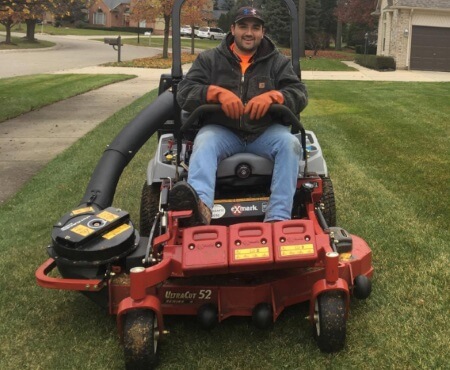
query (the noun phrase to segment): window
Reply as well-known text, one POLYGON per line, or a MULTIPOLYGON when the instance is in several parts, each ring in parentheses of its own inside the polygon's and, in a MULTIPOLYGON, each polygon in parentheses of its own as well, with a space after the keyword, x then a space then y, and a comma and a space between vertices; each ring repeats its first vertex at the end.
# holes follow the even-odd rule
POLYGON ((94 13, 93 18, 93 24, 105 25, 106 24, 105 19, 105 15, 101 9, 98 9, 97 12, 94 13))

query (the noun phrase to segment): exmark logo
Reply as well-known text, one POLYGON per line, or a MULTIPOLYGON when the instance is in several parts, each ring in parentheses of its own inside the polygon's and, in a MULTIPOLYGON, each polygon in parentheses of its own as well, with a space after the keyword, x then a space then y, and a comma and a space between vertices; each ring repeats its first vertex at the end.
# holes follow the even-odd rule
POLYGON ((231 207, 231 212, 235 215, 239 215, 245 212, 247 212, 258 211, 258 207, 255 205, 247 206, 243 206, 239 204, 238 204, 231 207))

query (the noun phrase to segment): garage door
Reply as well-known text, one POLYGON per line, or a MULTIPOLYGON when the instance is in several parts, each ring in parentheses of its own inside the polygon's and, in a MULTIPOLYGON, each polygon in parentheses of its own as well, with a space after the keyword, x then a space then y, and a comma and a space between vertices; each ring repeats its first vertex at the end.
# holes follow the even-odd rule
POLYGON ((450 28, 436 27, 413 26, 412 31, 410 68, 418 70, 450 71, 450 28))

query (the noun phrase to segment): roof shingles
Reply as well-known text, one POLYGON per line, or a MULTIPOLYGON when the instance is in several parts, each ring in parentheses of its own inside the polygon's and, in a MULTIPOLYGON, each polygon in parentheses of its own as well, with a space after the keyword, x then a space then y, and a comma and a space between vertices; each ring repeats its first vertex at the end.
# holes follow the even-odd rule
POLYGON ((130 0, 103 0, 104 2, 111 10, 115 8, 119 5, 123 3, 128 4, 130 3, 130 0))
POLYGON ((394 1, 394 6, 398 6, 416 8, 440 9, 450 9, 450 1, 448 0, 396 0, 398 1, 394 1))

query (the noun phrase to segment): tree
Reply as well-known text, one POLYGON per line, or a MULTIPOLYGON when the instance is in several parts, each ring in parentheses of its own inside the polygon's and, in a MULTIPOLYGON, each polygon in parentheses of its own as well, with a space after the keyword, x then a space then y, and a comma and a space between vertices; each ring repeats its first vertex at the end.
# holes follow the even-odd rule
POLYGON ((305 39, 305 43, 308 48, 314 50, 314 54, 317 54, 317 52, 320 48, 322 43, 323 33, 320 24, 320 17, 321 7, 320 0, 306 0, 306 19, 305 32, 306 34, 305 39))
POLYGON ((224 10, 228 10, 228 11, 232 9, 235 5, 235 0, 224 0, 222 3, 221 9, 224 10))
POLYGON ((0 24, 5 26, 6 33, 6 37, 5 44, 12 44, 11 30, 13 26, 24 19, 25 11, 25 3, 24 1, 21 3, 17 1, 0 0, 0 24))
POLYGON ((288 8, 281 5, 280 0, 266 0, 264 9, 265 25, 267 32, 273 40, 277 42, 281 46, 290 47, 290 28, 291 20, 288 8))
MULTIPOLYGON (((338 24, 341 23, 346 25, 347 32, 346 37, 348 45, 354 45, 364 43, 364 37, 365 33, 373 31, 375 27, 375 19, 371 14, 375 8, 377 0, 338 0, 334 13, 337 18, 338 24)), ((339 32, 336 39, 340 38, 339 32)))
MULTIPOLYGON (((46 12, 50 12, 56 16, 62 16, 69 15, 73 6, 87 6, 90 0, 0 0, 0 22, 6 26, 7 34, 10 33, 11 27, 18 21, 25 21, 27 25, 26 37, 28 41, 35 41, 35 25, 39 19, 43 19, 46 12)), ((11 42, 9 36, 9 43, 11 42)))
POLYGON ((155 15, 162 17, 164 21, 164 31, 163 52, 163 59, 168 59, 168 50, 170 30, 171 14, 174 2, 174 0, 147 0, 155 10, 155 15))
POLYGON ((90 8, 94 1, 95 0, 76 0, 72 2, 63 1, 61 5, 65 7, 64 14, 57 14, 56 17, 57 20, 62 21, 73 23, 85 21, 87 15, 86 12, 87 9, 90 8))
POLYGON ((334 14, 334 10, 337 4, 337 0, 320 0, 321 9, 319 17, 320 27, 324 35, 324 43, 323 48, 328 48, 332 39, 335 39, 336 35, 336 31, 337 25, 336 17, 334 14))
POLYGON ((371 14, 375 8, 377 0, 339 0, 335 10, 335 14, 339 20, 340 20, 344 23, 351 23, 355 24, 366 25, 370 27, 373 27, 375 19, 371 14))
MULTIPOLYGON (((154 21, 156 17, 156 11, 151 3, 145 0, 138 0, 136 1, 132 1, 130 5, 130 16, 131 20, 137 22, 139 28, 141 22, 144 21, 150 23, 154 21)), ((138 31, 138 44, 140 40, 138 31)))
POLYGON ((204 17, 204 11, 207 7, 209 0, 187 0, 183 5, 181 10, 181 14, 182 24, 190 24, 192 32, 191 33, 191 54, 195 54, 195 38, 194 29, 195 25, 200 23, 204 17))

